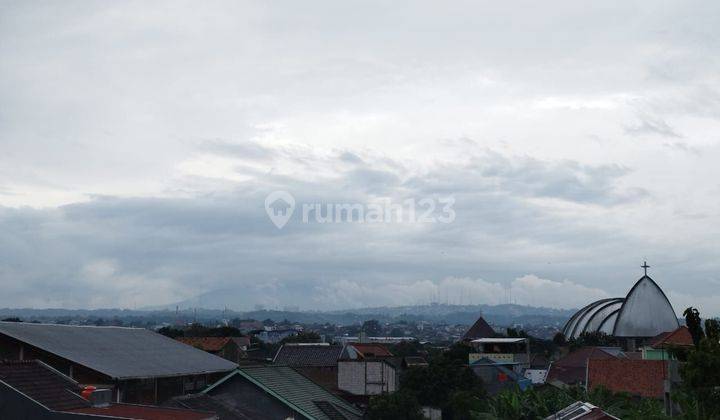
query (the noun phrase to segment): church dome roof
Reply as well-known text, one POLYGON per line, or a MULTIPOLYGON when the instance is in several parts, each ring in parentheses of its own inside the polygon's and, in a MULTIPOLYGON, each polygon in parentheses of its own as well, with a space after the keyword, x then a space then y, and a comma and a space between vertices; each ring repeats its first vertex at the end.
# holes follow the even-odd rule
POLYGON ((667 331, 673 331, 679 328, 679 322, 670 302, 658 285, 648 276, 643 276, 633 287, 628 294, 618 314, 612 334, 619 337, 651 337, 667 331))
POLYGON ((646 275, 637 281, 625 298, 612 298, 602 299, 591 303, 578 311, 568 320, 563 329, 563 333, 568 339, 576 338, 585 332, 601 332, 620 337, 651 337, 666 331, 672 331, 678 328, 679 324, 674 311, 669 301, 658 285, 646 275))

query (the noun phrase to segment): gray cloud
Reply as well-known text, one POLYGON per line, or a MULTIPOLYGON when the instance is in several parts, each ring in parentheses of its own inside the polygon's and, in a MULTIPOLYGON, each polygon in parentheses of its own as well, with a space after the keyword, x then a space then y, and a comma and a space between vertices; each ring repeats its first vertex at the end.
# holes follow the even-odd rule
MULTIPOLYGON (((551 5, 453 1, 440 9, 433 2, 352 4, 326 1, 310 4, 197 3, 91 3, 70 1, 61 3, 4 3, 0 32, 0 305, 67 306, 127 306, 174 302, 198 296, 230 297, 229 307, 251 307, 256 301, 275 306, 300 297, 306 307, 406 302, 446 288, 470 287, 491 294, 497 284, 547 285, 550 291, 565 283, 589 299, 598 296, 597 288, 615 296, 626 292, 643 257, 649 258, 664 288, 688 291, 678 299, 716 295, 718 221, 717 193, 720 98, 717 2, 675 3, 582 3, 567 1, 551 5), (291 191, 299 203, 369 202, 455 196, 456 223, 410 225, 302 224, 296 218, 280 232, 265 218, 264 195, 273 190, 291 191)), ((556 306, 578 302, 564 297, 556 306)))
MULTIPOLYGON (((403 172, 390 172, 382 161, 375 163, 365 155, 362 176, 353 168, 330 180, 302 181, 279 176, 234 183, 234 188, 186 198, 137 198, 97 197, 89 201, 44 210, 3 208, 0 212, 0 241, 3 251, 2 278, 13 282, 0 304, 78 307, 152 305, 177 303, 248 309, 258 303, 273 307, 302 302, 307 309, 320 301, 327 307, 426 302, 433 293, 457 294, 466 287, 477 288, 478 302, 493 303, 503 295, 495 290, 531 272, 561 282, 574 264, 568 260, 589 261, 597 267, 570 280, 574 296, 553 302, 538 296, 523 303, 563 307, 576 306, 580 300, 600 296, 591 285, 600 280, 618 294, 633 277, 634 249, 639 239, 616 230, 617 226, 588 225, 527 200, 544 197, 573 202, 580 206, 617 205, 617 193, 607 186, 629 172, 620 168, 510 158, 490 151, 483 158, 470 158, 474 171, 462 166, 453 172, 441 166, 423 175, 424 182, 403 172), (390 197, 398 202, 406 198, 435 197, 451 194, 456 198, 457 221, 451 224, 410 225, 398 224, 377 225, 301 223, 299 214, 280 232, 266 219, 263 204, 269 185, 291 191, 299 202, 366 202, 374 198, 390 197), (447 279, 452 276, 473 279, 459 282, 447 279), (588 200, 583 188, 589 189, 596 199, 588 200), (601 261, 596 258, 613 254, 611 261, 601 261), (377 190, 367 186, 376 184, 383 187, 377 190)), ((654 252, 665 253, 671 250, 659 247, 654 252)))
POLYGON ((625 132, 631 135, 640 135, 655 134, 664 137, 677 138, 681 138, 683 137, 674 130, 667 122, 659 118, 652 118, 648 116, 640 116, 638 125, 631 126, 625 126, 625 132))

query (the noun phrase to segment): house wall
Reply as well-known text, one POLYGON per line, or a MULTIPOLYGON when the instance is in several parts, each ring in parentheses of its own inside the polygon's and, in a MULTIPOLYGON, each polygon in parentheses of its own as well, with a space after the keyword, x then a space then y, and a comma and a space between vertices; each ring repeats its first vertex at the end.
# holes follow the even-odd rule
POLYGON ((533 384, 541 384, 545 383, 545 381, 547 374, 547 369, 526 369, 524 372, 524 377, 531 380, 533 384))
POLYGON ((334 391, 338 389, 338 370, 337 366, 327 366, 325 367, 295 367, 294 369, 317 384, 330 391, 334 391))
POLYGON ((642 349, 642 358, 645 360, 670 360, 672 359, 669 355, 665 349, 654 349, 646 347, 642 349))
POLYGON ((397 374, 395 369, 388 364, 382 361, 366 361, 342 361, 338 362, 338 388, 355 395, 377 395, 385 393, 391 393, 397 391, 397 374))
POLYGON ((235 341, 230 340, 221 350, 218 356, 235 363, 239 363, 239 362, 242 357, 243 352, 235 341))

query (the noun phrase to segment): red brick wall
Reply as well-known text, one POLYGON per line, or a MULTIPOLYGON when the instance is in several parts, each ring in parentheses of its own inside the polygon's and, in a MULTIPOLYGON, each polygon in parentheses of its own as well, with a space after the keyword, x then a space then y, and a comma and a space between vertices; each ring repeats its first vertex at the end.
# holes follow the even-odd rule
POLYGON ((667 376, 667 361, 657 360, 641 360, 609 359, 605 360, 592 359, 588 360, 588 389, 602 386, 614 392, 625 392, 644 397, 662 398, 664 393, 664 386, 663 381, 667 376))

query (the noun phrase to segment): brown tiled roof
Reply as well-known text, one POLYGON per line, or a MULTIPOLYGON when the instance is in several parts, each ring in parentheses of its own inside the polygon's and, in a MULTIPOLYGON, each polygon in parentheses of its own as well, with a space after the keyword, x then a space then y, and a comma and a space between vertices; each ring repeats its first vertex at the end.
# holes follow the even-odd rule
POLYGON ((0 379, 18 391, 24 394, 33 400, 52 410, 61 411, 78 408, 89 407, 90 403, 78 395, 81 391, 80 387, 76 382, 41 362, 36 360, 29 360, 25 361, 0 361, 0 379))
POLYGON ((238 346, 243 347, 248 347, 252 344, 251 343, 250 337, 245 336, 241 337, 230 337, 232 341, 234 341, 238 346))
POLYGON ((636 396, 662 398, 664 391, 664 380, 667 376, 667 361, 657 360, 645 360, 611 359, 605 360, 591 359, 588 364, 588 389, 602 386, 614 392, 626 392, 636 396))
POLYGON ((655 348, 664 348, 670 346, 682 346, 686 347, 693 346, 694 344, 692 337, 687 327, 682 326, 675 330, 668 332, 664 332, 651 339, 648 343, 649 346, 655 348))
POLYGON ((494 337, 495 333, 491 326, 485 321, 483 317, 479 317, 473 325, 466 332, 463 337, 463 341, 484 338, 494 337))
POLYGON ((111 404, 110 406, 104 407, 91 407, 76 409, 67 411, 76 413, 102 415, 111 417, 138 420, 211 420, 217 418, 214 413, 184 409, 166 408, 151 406, 128 404, 111 404))
POLYGON ((384 346, 379 344, 371 343, 352 343, 347 345, 351 345, 359 354, 362 358, 371 357, 391 357, 394 355, 384 346))
POLYGON ((181 342, 208 352, 216 352, 221 350, 232 338, 226 337, 178 337, 177 340, 181 342))
POLYGON ((546 380, 550 383, 555 382, 560 382, 568 385, 572 385, 585 382, 586 378, 586 368, 589 359, 615 359, 623 353, 615 353, 617 349, 611 349, 599 347, 584 347, 570 353, 556 361, 551 363, 546 380))
POLYGON ((302 345, 284 344, 278 351, 273 360, 274 363, 295 367, 322 366, 337 366, 337 362, 342 351, 342 346, 326 345, 302 345))

